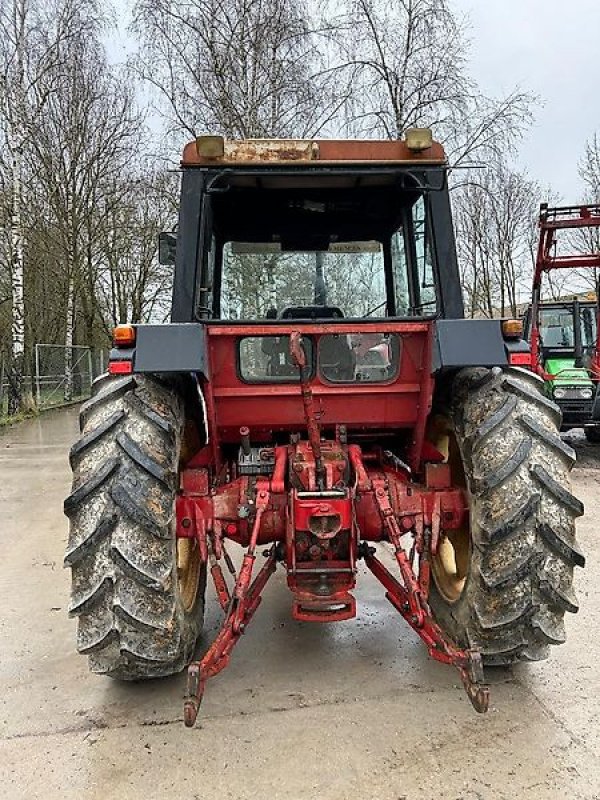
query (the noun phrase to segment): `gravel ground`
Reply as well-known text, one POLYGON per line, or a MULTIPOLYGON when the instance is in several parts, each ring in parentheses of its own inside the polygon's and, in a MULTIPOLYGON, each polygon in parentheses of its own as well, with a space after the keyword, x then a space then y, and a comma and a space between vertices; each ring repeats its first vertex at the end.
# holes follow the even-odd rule
MULTIPOLYGON (((61 567, 67 527, 61 505, 71 480, 65 452, 76 435, 76 410, 49 413, 0 434, 0 674, 0 798, 88 799, 169 798, 296 798, 405 800, 600 799, 600 640, 600 546, 594 525, 599 509, 600 448, 588 445, 578 433, 567 436, 580 455, 574 474, 574 489, 587 507, 577 529, 589 563, 576 576, 581 611, 567 620, 568 644, 554 650, 549 661, 494 673, 490 713, 474 714, 453 669, 429 661, 422 645, 389 605, 376 581, 364 572, 359 576, 357 619, 323 627, 293 622, 289 615, 290 600, 281 574, 276 576, 247 634, 235 651, 230 668, 209 684, 202 710, 202 725, 189 732, 182 725, 183 677, 126 686, 88 673, 85 659, 75 653, 75 624, 66 615, 70 575, 61 567)), ((214 633, 220 617, 211 601, 206 642, 214 633)))

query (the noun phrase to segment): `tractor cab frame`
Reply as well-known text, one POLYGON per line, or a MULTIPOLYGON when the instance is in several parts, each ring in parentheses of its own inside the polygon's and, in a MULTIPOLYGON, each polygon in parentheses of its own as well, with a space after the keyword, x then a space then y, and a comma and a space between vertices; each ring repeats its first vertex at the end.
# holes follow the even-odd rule
MULTIPOLYGON (((351 242, 378 244, 382 270, 373 276, 383 302, 364 311, 355 304, 342 310, 344 316, 407 317, 422 316, 463 317, 463 309, 444 163, 440 159, 411 157, 403 142, 377 142, 363 152, 373 157, 358 164, 351 157, 361 152, 353 142, 321 142, 318 159, 306 163, 286 160, 295 153, 288 143, 279 160, 253 164, 243 160, 227 168, 203 164, 183 170, 172 314, 172 322, 189 322, 200 319, 243 318, 257 322, 271 307, 228 309, 220 296, 227 287, 227 251, 231 257, 231 245, 246 245, 247 256, 253 243, 255 255, 271 256, 311 252, 325 260, 334 250, 358 258, 358 251, 352 252, 351 242)), ((297 308, 297 318, 303 305, 311 318, 340 318, 324 312, 325 302, 315 303, 316 295, 304 297, 305 303, 283 303, 297 308)), ((276 286, 265 286, 267 296, 276 294, 276 286)), ((329 297, 329 305, 335 305, 337 297, 329 297)), ((184 165, 194 160, 184 154, 184 165)), ((351 270, 344 280, 352 281, 351 270)))

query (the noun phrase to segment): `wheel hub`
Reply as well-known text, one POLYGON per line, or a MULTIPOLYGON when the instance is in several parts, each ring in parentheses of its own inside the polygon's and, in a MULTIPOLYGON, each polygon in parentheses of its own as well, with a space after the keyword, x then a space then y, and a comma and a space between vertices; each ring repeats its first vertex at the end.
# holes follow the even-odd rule
MULTIPOLYGON (((471 553, 471 534, 469 526, 451 531, 441 538, 436 552, 432 559, 432 575, 438 590, 447 602, 452 604, 457 602, 463 593, 468 575, 471 553)), ((444 457, 444 463, 449 464, 453 486, 459 486, 467 492, 466 480, 461 455, 453 425, 446 416, 437 416, 432 421, 427 438, 444 457)))
POLYGON ((195 539, 183 538, 177 538, 177 564, 179 591, 183 607, 186 613, 191 612, 195 604, 198 591, 201 567, 201 560, 197 541, 195 539))

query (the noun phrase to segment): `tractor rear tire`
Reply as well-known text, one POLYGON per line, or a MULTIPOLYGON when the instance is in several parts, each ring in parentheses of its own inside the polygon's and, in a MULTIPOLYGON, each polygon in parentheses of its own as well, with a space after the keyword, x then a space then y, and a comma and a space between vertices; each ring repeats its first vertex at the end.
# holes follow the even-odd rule
POLYGON ((465 565, 462 588, 456 597, 450 597, 432 568, 430 603, 434 616, 444 631, 462 646, 478 649, 485 665, 506 665, 523 660, 542 660, 548 656, 549 646, 565 642, 564 613, 579 610, 573 587, 574 566, 584 566, 584 558, 575 539, 575 518, 583 513, 583 506, 570 492, 569 473, 576 458, 572 449, 560 439, 560 409, 543 394, 543 382, 530 372, 518 369, 499 370, 463 369, 453 381, 451 408, 445 409, 463 462, 460 471, 470 497, 470 524, 466 534, 469 548, 462 548, 465 565))
POLYGON ((180 540, 188 546, 183 582, 175 522, 174 506, 184 423, 184 407, 179 395, 155 377, 135 375, 122 377, 103 376, 95 382, 93 397, 80 408, 81 437, 71 449, 70 458, 73 474, 73 489, 63 505, 71 523, 64 565, 71 567, 72 579, 70 614, 78 618, 77 650, 88 656, 91 671, 126 680, 160 677, 180 671, 191 659, 203 622, 206 567, 200 561, 194 541, 180 540))

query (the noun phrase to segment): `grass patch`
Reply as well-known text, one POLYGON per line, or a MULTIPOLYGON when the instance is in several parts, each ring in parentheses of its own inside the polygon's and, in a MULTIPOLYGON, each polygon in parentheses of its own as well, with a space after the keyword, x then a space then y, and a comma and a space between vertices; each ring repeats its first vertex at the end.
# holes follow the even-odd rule
POLYGON ((34 418, 47 411, 55 411, 62 408, 66 408, 81 404, 81 403, 88 399, 88 395, 84 397, 79 397, 68 402, 63 402, 39 408, 35 407, 20 412, 14 415, 8 415, 5 410, 0 410, 0 428, 7 427, 34 418))
POLYGON ((0 417, 0 428, 4 427, 8 427, 14 424, 16 424, 32 418, 38 416, 40 412, 36 409, 31 409, 31 410, 19 412, 18 414, 12 415, 2 414, 0 417))

